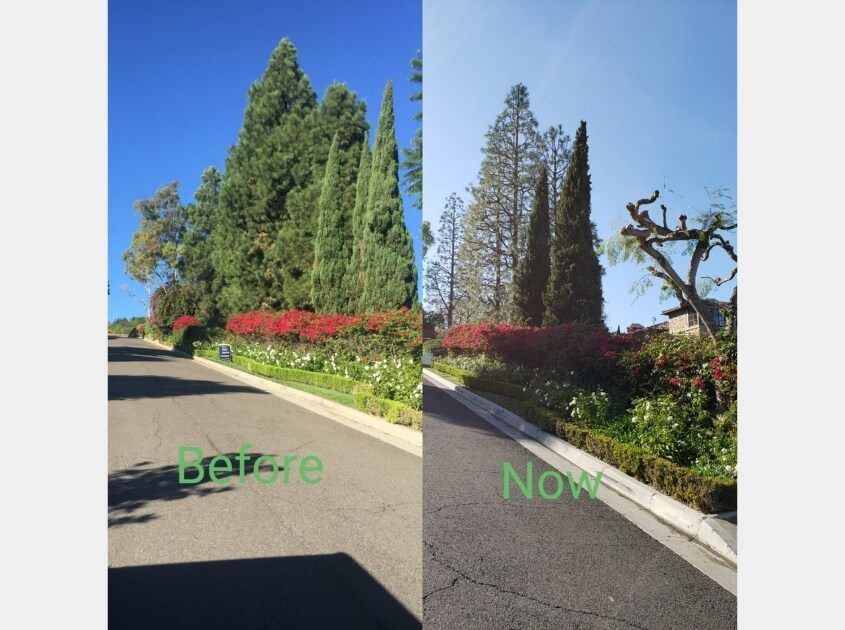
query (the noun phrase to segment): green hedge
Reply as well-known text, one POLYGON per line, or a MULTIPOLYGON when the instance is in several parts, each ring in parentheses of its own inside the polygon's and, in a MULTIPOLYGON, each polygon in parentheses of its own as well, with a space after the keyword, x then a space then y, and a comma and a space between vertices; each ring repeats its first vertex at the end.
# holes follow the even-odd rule
POLYGON ((422 412, 414 409, 403 403, 387 399, 376 397, 366 384, 352 391, 357 407, 362 411, 376 415, 384 418, 389 422, 410 427, 417 430, 422 430, 422 412))
MULTIPOLYGON (((317 386, 336 391, 352 394, 357 408, 362 411, 385 418, 388 422, 404 425, 421 431, 422 413, 401 402, 375 397, 371 386, 343 376, 267 365, 233 354, 233 363, 242 367, 253 373, 278 380, 302 383, 317 386)), ((197 350, 195 356, 217 359, 219 354, 213 350, 197 350)))
POLYGON ((325 373, 266 365, 241 356, 233 355, 233 362, 256 374, 279 380, 302 383, 321 387, 345 393, 352 393, 353 388, 362 384, 347 377, 325 373))
POLYGON ((737 510, 737 481, 708 477, 665 459, 653 455, 634 445, 622 443, 600 433, 566 422, 550 410, 529 403, 522 406, 522 416, 544 430, 554 434, 576 447, 589 453, 629 475, 672 497, 705 513, 737 510))
POLYGON ((508 383, 482 378, 474 375, 462 369, 444 363, 436 362, 432 362, 432 368, 450 375, 456 378, 461 384, 473 389, 486 392, 504 395, 519 401, 527 401, 529 398, 522 386, 515 385, 508 383))

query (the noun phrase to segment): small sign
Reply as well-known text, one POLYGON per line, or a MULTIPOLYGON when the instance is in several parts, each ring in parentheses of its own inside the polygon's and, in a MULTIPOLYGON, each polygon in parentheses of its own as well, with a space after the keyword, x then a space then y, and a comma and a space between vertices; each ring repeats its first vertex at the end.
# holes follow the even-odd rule
POLYGON ((227 344, 218 344, 219 359, 225 361, 232 361, 232 355, 231 346, 227 344))

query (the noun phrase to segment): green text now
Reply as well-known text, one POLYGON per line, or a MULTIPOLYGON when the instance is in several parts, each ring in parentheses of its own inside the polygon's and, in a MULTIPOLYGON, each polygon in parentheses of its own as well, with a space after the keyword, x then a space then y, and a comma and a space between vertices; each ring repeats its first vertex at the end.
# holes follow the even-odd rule
MULTIPOLYGON (((529 499, 533 498, 534 489, 533 462, 527 462, 525 479, 524 481, 509 462, 504 462, 503 467, 503 499, 509 499, 511 494, 511 479, 515 483, 524 496, 529 499)), ((548 470, 539 476, 536 483, 538 493, 543 499, 552 500, 559 498, 563 492, 564 488, 563 478, 557 470, 548 470), (547 492, 546 480, 553 479, 553 492, 547 492)), ((590 477, 586 472, 582 472, 578 483, 575 482, 571 472, 566 473, 573 499, 577 500, 580 495, 582 488, 586 488, 590 499, 596 498, 601 478, 603 472, 597 472, 594 479, 594 485, 590 485, 590 477)))

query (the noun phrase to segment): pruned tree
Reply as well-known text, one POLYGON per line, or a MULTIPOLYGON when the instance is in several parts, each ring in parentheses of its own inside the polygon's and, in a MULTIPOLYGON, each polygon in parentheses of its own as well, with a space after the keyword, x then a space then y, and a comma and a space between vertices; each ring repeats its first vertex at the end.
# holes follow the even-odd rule
POLYGON ((668 208, 661 203, 661 217, 655 221, 644 207, 655 203, 659 197, 657 189, 650 197, 626 204, 626 208, 633 222, 622 228, 619 236, 609 241, 604 248, 611 264, 631 260, 641 263, 654 261, 645 268, 649 274, 639 282, 640 293, 652 284, 653 278, 661 279, 664 292, 677 297, 682 304, 687 303, 694 309, 710 337, 715 339, 719 327, 713 309, 735 311, 737 292, 736 284, 728 302, 707 298, 711 290, 735 280, 737 275, 737 252, 727 236, 734 233, 737 227, 735 203, 727 207, 722 200, 730 199, 722 188, 709 192, 711 199, 710 208, 693 219, 680 213, 676 227, 669 228, 668 208), (732 270, 720 277, 699 276, 701 264, 710 260, 715 251, 721 251, 730 262, 732 270), (672 261, 673 250, 677 250, 678 245, 683 245, 688 261, 685 276, 681 275, 679 264, 672 261), (688 221, 695 222, 700 227, 689 227, 688 221))
POLYGON ((466 296, 465 292, 466 288, 462 280, 465 273, 465 266, 460 254, 463 238, 463 226, 464 204, 461 198, 453 192, 447 200, 444 212, 441 216, 437 242, 437 256, 425 266, 425 279, 426 301, 431 310, 442 314, 445 327, 451 327, 455 322, 455 315, 458 305, 466 296))

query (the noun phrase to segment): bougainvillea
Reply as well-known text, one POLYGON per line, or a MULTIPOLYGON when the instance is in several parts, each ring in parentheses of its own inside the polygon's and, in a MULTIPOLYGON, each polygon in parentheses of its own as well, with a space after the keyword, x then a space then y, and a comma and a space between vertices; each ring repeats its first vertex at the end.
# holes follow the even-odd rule
POLYGON ((396 311, 348 316, 334 314, 328 315, 296 310, 279 313, 261 311, 239 314, 229 318, 226 325, 226 330, 239 335, 254 335, 272 338, 277 337, 287 338, 296 341, 314 342, 330 338, 349 340, 362 337, 381 337, 386 343, 397 345, 407 349, 418 348, 422 342, 422 315, 420 311, 404 308, 396 311))
POLYGON ((186 315, 178 318, 174 321, 172 326, 173 330, 179 330, 185 328, 189 326, 199 326, 202 324, 195 317, 186 315))
POLYGON ((571 323, 550 327, 523 327, 504 324, 482 324, 461 325, 450 328, 444 337, 442 345, 453 355, 487 355, 508 364, 515 364, 528 367, 553 369, 562 374, 576 376, 577 380, 594 382, 604 380, 616 370, 617 354, 634 346, 637 342, 627 335, 612 335, 602 328, 576 323, 571 323))

